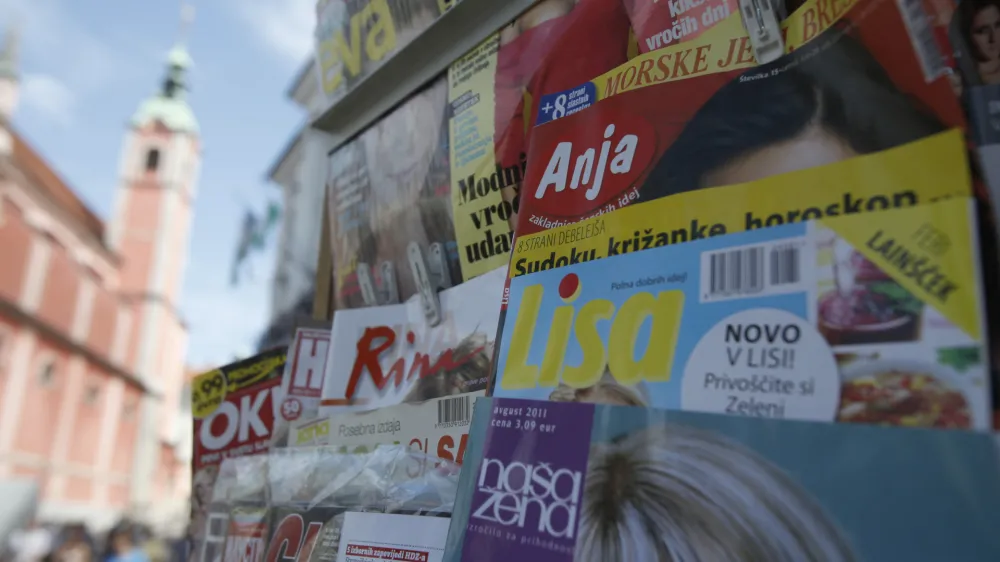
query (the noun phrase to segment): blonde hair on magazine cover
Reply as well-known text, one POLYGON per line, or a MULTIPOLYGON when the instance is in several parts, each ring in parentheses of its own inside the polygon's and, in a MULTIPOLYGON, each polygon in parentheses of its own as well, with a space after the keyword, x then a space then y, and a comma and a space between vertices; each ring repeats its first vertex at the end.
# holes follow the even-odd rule
POLYGON ((767 460, 739 444, 707 431, 674 425, 652 426, 610 442, 593 445, 586 479, 574 562, 853 562, 855 558, 844 536, 823 510, 796 482, 767 460))
POLYGON ((620 385, 609 371, 605 371, 598 383, 592 386, 583 388, 574 388, 561 383, 552 392, 547 399, 558 402, 574 402, 631 406, 648 406, 650 402, 647 390, 643 384, 632 386, 620 385))
POLYGON ((433 374, 417 380, 403 401, 405 403, 422 402, 426 400, 485 389, 488 378, 493 345, 482 332, 474 332, 461 341, 452 349, 452 358, 457 359, 468 358, 450 369, 443 369, 433 374))

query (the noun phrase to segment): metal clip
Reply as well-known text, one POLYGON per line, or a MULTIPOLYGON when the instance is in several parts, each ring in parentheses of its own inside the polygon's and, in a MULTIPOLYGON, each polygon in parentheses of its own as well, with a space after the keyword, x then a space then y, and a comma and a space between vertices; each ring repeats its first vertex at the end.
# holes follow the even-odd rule
POLYGON ((421 299, 424 315, 429 326, 437 326, 441 321, 442 317, 440 301, 437 289, 432 283, 428 271, 428 267, 420 246, 415 242, 411 242, 407 248, 407 255, 412 274, 420 292, 421 299))
POLYGON ((366 306, 377 306, 379 303, 375 284, 372 277, 370 266, 364 262, 358 262, 356 268, 357 281, 361 292, 362 298, 366 306))
POLYGON ((785 47, 780 27, 780 14, 783 10, 774 6, 783 0, 739 0, 741 17, 749 37, 754 54, 758 64, 766 64, 775 60, 784 54, 785 47))
POLYGON ((396 304, 400 302, 398 286, 394 263, 390 261, 383 261, 380 267, 381 285, 381 292, 384 304, 396 304))

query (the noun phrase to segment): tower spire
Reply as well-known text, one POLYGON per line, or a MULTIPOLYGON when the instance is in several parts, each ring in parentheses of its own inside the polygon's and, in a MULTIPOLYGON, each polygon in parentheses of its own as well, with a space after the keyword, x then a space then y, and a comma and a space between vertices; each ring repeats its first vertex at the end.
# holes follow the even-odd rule
POLYGON ((7 79, 16 81, 19 77, 19 61, 20 39, 21 32, 19 24, 13 22, 5 32, 2 45, 0 48, 0 79, 7 79))
POLYGON ((195 14, 195 8, 185 0, 181 0, 180 15, 180 21, 178 34, 177 45, 183 45, 186 43, 187 37, 194 20, 195 14))
POLYGON ((194 19, 194 7, 185 0, 181 0, 180 19, 177 41, 168 56, 168 67, 167 76, 163 84, 162 95, 167 98, 182 98, 188 87, 186 73, 192 63, 191 59, 187 51, 185 44, 190 27, 194 19))
POLYGON ((189 88, 188 70, 194 65, 185 45, 190 27, 194 17, 194 8, 188 1, 182 0, 180 4, 180 20, 177 41, 168 54, 166 74, 155 94, 143 102, 131 120, 133 127, 143 127, 157 120, 175 132, 197 133, 198 127, 197 121, 186 99, 186 94, 189 88))

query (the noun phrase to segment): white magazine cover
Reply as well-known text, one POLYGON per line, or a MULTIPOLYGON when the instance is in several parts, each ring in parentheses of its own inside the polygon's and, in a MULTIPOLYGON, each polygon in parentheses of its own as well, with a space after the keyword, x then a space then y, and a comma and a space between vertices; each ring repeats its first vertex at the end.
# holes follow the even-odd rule
POLYGON ((343 453, 364 453, 380 445, 404 445, 411 449, 459 464, 463 463, 467 445, 469 426, 475 400, 485 394, 485 389, 460 395, 440 397, 419 403, 405 403, 394 406, 361 412, 349 412, 293 423, 289 437, 289 447, 327 446, 338 447, 343 453))
POLYGON ((399 304, 337 311, 334 317, 319 414, 323 416, 367 410, 404 403, 422 402, 429 399, 485 390, 488 381, 489 367, 499 314, 499 308, 506 272, 504 267, 439 293, 441 321, 433 325, 427 319, 419 295, 399 304))
POLYGON ((291 424, 316 418, 320 403, 322 386, 329 349, 331 334, 328 328, 299 327, 288 349, 286 362, 281 385, 281 400, 275 423, 272 447, 284 447, 289 445, 289 428, 291 424))

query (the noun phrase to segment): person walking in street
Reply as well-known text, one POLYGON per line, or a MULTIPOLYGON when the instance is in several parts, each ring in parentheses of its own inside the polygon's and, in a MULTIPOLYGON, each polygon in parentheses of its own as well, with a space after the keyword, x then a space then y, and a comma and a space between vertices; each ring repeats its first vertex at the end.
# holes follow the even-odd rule
POLYGON ((133 525, 127 521, 123 521, 117 525, 109 532, 107 544, 107 552, 103 562, 150 562, 148 557, 144 551, 138 546, 137 542, 136 531, 133 525))

